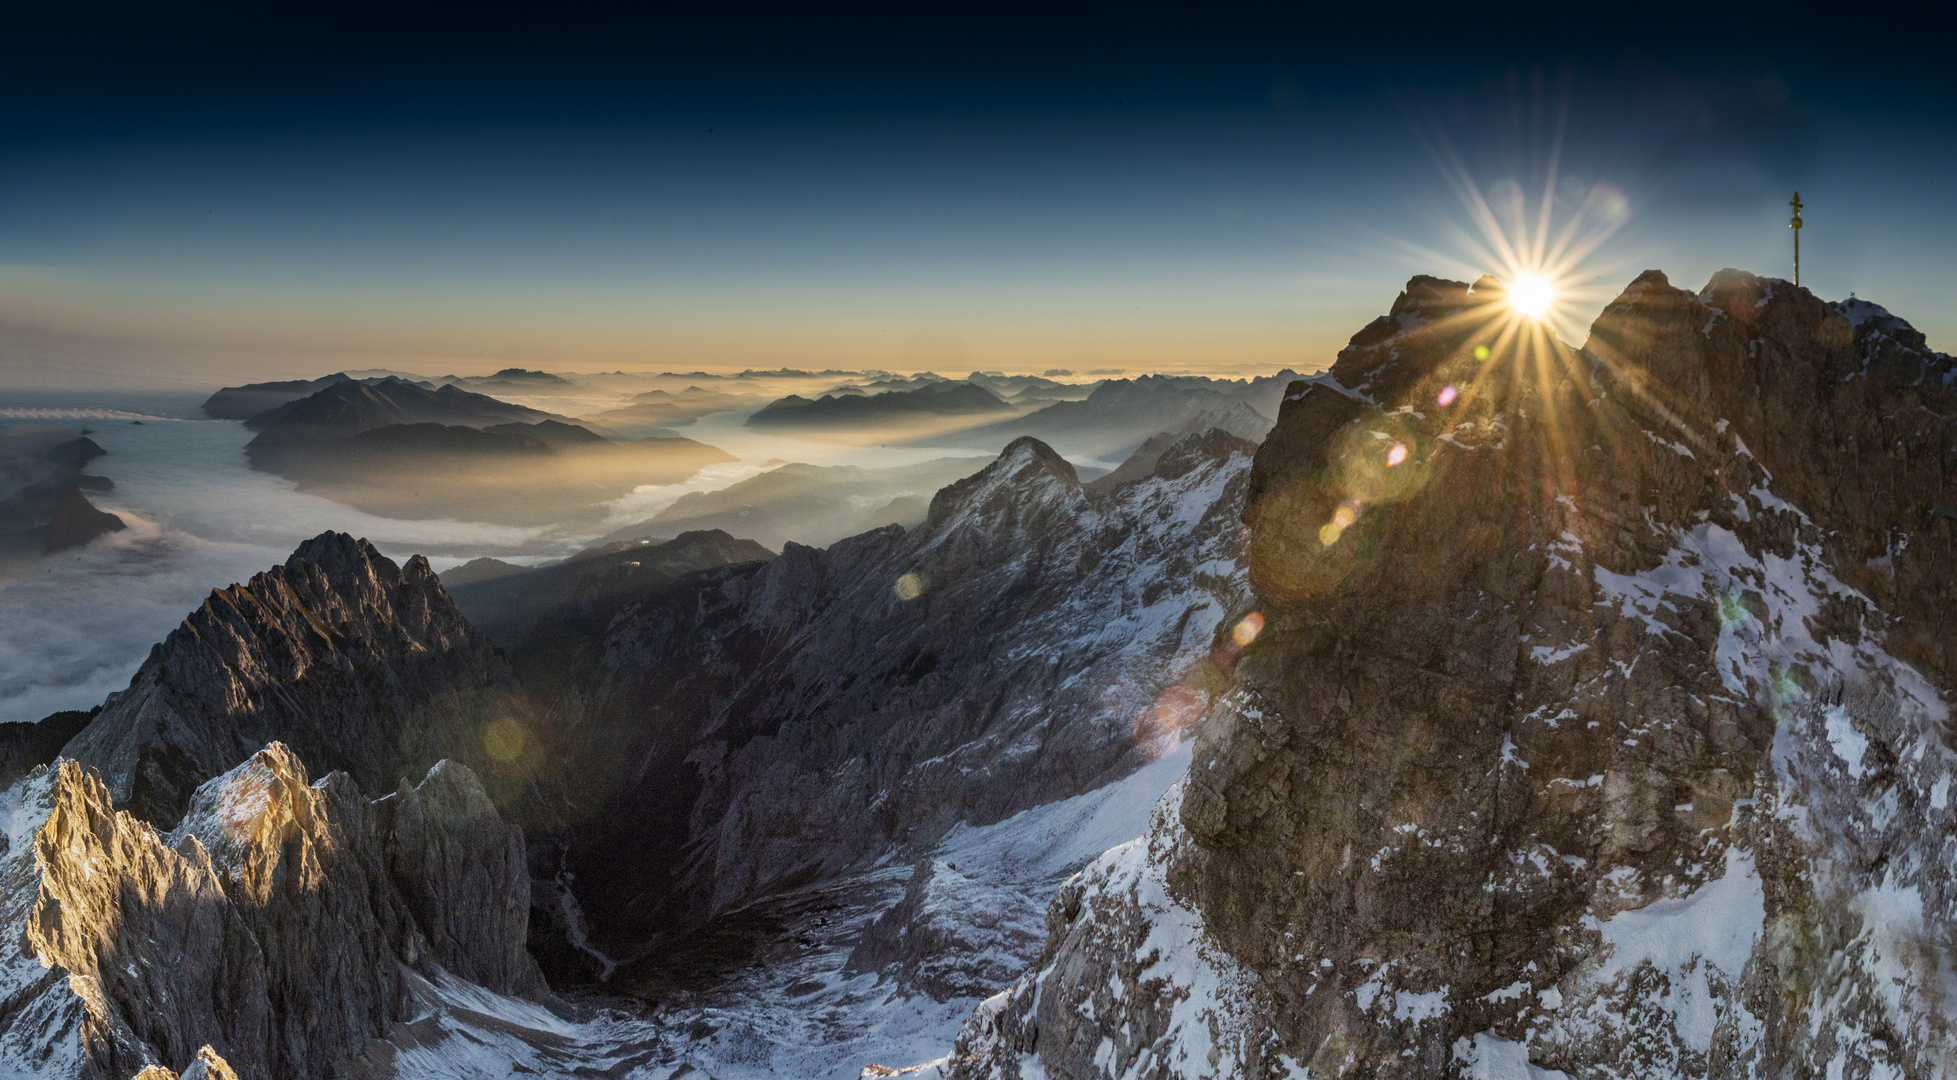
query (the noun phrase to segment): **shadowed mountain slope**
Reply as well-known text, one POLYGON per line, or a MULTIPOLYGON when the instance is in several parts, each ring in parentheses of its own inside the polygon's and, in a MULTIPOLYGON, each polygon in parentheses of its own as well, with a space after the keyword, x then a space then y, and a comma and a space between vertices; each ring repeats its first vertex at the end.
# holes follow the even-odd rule
POLYGON ((672 540, 581 557, 559 564, 514 572, 455 586, 448 590, 458 608, 487 636, 509 648, 516 648, 539 618, 579 605, 612 608, 690 572, 739 563, 768 561, 775 553, 754 542, 713 530, 686 532, 672 540))
POLYGON ((771 563, 702 572, 649 596, 588 630, 599 644, 580 664, 556 660, 557 687, 532 686, 585 719, 583 761, 615 764, 587 771, 556 853, 588 921, 590 945, 628 964, 615 982, 652 993, 690 929, 751 901, 862 868, 894 851, 923 850, 959 822, 982 823, 1102 785, 1143 764, 1207 692, 1212 630, 1242 597, 1236 516, 1251 446, 1223 433, 1189 437, 1163 454, 1152 476, 1102 500, 1084 491, 1069 464, 1036 439, 1018 440, 981 472, 940 491, 917 529, 884 528, 817 550, 793 544, 771 563))

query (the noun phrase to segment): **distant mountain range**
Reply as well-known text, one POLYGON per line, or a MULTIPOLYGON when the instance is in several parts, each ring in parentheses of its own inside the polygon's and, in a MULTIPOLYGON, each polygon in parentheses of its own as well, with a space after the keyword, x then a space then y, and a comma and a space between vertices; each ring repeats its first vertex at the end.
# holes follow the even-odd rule
POLYGON ((448 385, 432 388, 392 377, 370 383, 341 378, 306 396, 255 414, 244 423, 259 434, 245 447, 251 466, 298 482, 300 489, 375 513, 404 518, 450 517, 516 524, 559 524, 602 517, 600 506, 642 484, 676 483, 709 464, 736 460, 714 447, 679 437, 618 442, 561 417, 448 385))
POLYGON ((84 545, 98 536, 126 527, 119 516, 96 509, 83 492, 113 490, 114 484, 106 478, 84 474, 84 466, 107 453, 97 442, 70 429, 28 427, 12 430, 0 429, 0 586, 35 567, 43 555, 84 545))
POLYGON ((992 458, 982 456, 938 459, 911 466, 883 469, 791 463, 714 492, 689 492, 654 517, 601 537, 599 543, 623 541, 646 536, 674 535, 688 530, 723 529, 777 549, 791 541, 819 547, 886 524, 912 525, 924 519, 930 496, 944 486, 975 472, 992 458))
POLYGON ((707 390, 694 384, 678 392, 654 389, 634 395, 629 405, 588 415, 585 420, 622 433, 643 435, 652 434, 648 428, 689 424, 701 416, 744 406, 756 400, 754 395, 733 394, 721 389, 707 390))
POLYGON ((391 383, 401 383, 432 391, 445 386, 474 387, 522 393, 547 392, 576 385, 561 375, 510 367, 489 376, 460 377, 449 375, 426 379, 394 373, 376 373, 357 378, 343 371, 315 379, 264 382, 221 388, 202 403, 202 412, 215 419, 248 420, 267 411, 311 396, 322 390, 342 384, 355 383, 376 386, 391 383))
MULTIPOLYGON (((987 449, 1027 435, 1038 438, 1073 458, 1123 460, 1151 436, 1161 433, 1186 434, 1216 428, 1255 442, 1271 428, 1271 420, 1246 403, 1239 394, 1214 388, 1219 380, 1192 380, 1152 375, 1130 380, 1104 381, 1083 401, 1059 401, 1032 413, 947 435, 933 435, 914 440, 927 445, 987 449)), ((1221 383, 1234 391, 1237 384, 1221 383)))
POLYGON ((259 434, 253 445, 343 437, 388 425, 427 423, 481 427, 505 423, 534 423, 544 420, 568 420, 549 413, 461 389, 451 384, 436 389, 392 377, 369 383, 342 378, 306 395, 252 415, 244 423, 259 434))
POLYGON ((766 405, 747 420, 748 427, 811 430, 890 425, 942 418, 981 416, 988 414, 1014 415, 1018 410, 995 393, 973 383, 945 381, 907 390, 895 390, 865 395, 831 394, 812 401, 793 394, 766 405))

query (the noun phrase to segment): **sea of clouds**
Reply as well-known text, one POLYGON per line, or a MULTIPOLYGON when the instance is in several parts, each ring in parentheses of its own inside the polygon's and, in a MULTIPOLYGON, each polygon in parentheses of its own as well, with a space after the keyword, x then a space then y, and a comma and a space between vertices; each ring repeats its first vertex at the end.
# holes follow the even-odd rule
POLYGON ((57 408, 12 404, 0 407, 0 424, 66 422, 84 430, 109 453, 88 465, 88 471, 115 480, 116 491, 91 497, 97 505, 120 516, 128 527, 82 548, 47 557, 32 572, 0 590, 0 721, 36 720, 56 710, 92 707, 126 683, 154 643, 161 640, 214 588, 238 582, 285 560, 300 541, 332 529, 366 537, 396 560, 421 551, 449 565, 479 554, 528 554, 528 562, 577 550, 575 537, 545 537, 545 531, 450 521, 401 521, 379 518, 295 490, 291 482, 246 468, 241 450, 252 434, 237 423, 171 418, 170 411, 153 401, 127 403, 139 408, 57 408), (126 417, 133 412, 146 416, 140 424, 126 417))
POLYGON ((329 529, 363 537, 396 561, 424 553, 439 572, 484 554, 527 565, 569 556, 610 529, 645 520, 687 492, 719 489, 787 461, 884 467, 914 464, 948 453, 928 447, 849 446, 774 436, 743 427, 746 410, 705 418, 680 432, 742 457, 741 461, 711 467, 683 484, 642 487, 614 502, 604 523, 578 531, 504 526, 451 520, 400 520, 380 517, 295 490, 293 482, 248 468, 242 450, 253 434, 236 422, 204 420, 197 406, 204 394, 142 393, 108 394, 0 394, 0 426, 65 424, 83 430, 109 453, 86 468, 115 482, 114 492, 90 497, 97 505, 120 516, 129 527, 86 546, 45 558, 31 574, 0 587, 0 721, 32 721, 61 709, 88 709, 125 685, 156 644, 215 588, 237 583, 284 561, 299 543, 329 529))

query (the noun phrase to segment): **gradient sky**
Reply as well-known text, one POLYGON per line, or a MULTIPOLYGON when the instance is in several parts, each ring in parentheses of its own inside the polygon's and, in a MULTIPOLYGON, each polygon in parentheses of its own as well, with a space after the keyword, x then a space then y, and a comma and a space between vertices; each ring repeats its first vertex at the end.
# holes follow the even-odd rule
POLYGON ((1856 292, 1915 322, 1939 349, 1956 349, 1957 99, 1946 83, 1952 24, 1854 19, 1786 26, 1633 5, 1585 10, 1458 6, 1335 15, 1141 5, 1115 17, 1008 7, 658 8, 627 19, 553 6, 524 16, 355 4, 265 14, 248 6, 156 11, 94 5, 11 19, 0 77, 0 387, 129 383, 196 386, 378 365, 466 375, 514 364, 563 371, 775 367, 1268 370, 1319 367, 1417 271, 1463 276, 1500 268, 1477 250, 1463 184, 1496 204, 1518 190, 1532 213, 1553 180, 1557 223, 1588 208, 1580 232, 1597 245, 1573 276, 1592 293, 1570 312, 1575 337, 1612 292, 1650 266, 1693 288, 1722 266, 1788 274, 1787 196, 1798 187, 1807 203, 1803 282, 1829 298, 1856 292))

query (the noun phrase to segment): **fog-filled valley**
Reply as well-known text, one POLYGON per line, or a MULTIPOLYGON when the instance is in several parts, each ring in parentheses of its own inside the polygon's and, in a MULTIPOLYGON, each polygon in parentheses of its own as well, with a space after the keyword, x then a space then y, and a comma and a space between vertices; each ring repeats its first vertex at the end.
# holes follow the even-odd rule
POLYGON ((1020 434, 1038 434, 1092 478, 1115 468, 1148 438, 1162 432, 1200 430, 1221 416, 1238 435, 1261 437, 1288 374, 1260 380, 1184 376, 1129 379, 831 371, 558 374, 511 369, 501 374, 462 378, 370 369, 200 392, 0 392, 9 490, 0 495, 20 520, 0 561, 0 721, 30 721, 62 709, 89 708, 124 683, 153 643, 214 588, 280 561, 302 540, 331 528, 366 537, 397 560, 420 552, 442 571, 482 557, 528 568, 691 531, 719 529, 777 552, 789 541, 820 547, 885 524, 916 525, 939 488, 972 473, 1020 434), (50 447, 84 438, 103 451, 85 466, 110 484, 81 494, 126 527, 90 544, 43 556, 46 520, 69 478, 42 477, 50 447), (921 388, 954 386, 988 396, 995 406, 921 430, 902 399, 921 388), (753 423, 785 402, 871 402, 865 413, 812 426, 753 423), (1106 403, 1092 422, 1078 416, 1098 395, 1106 403))

